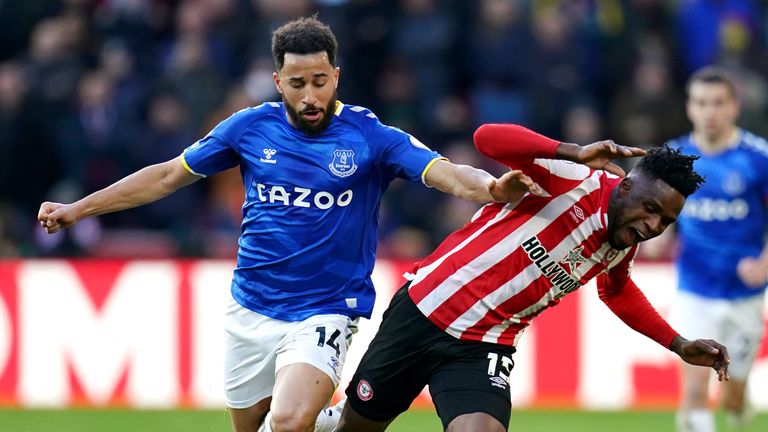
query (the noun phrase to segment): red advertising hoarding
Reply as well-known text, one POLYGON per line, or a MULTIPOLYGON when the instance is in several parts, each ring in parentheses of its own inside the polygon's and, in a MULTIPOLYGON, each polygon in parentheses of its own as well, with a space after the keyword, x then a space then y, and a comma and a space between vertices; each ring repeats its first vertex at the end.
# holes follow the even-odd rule
MULTIPOLYGON (((74 405, 148 407, 222 407, 222 376, 223 312, 233 265, 230 261, 184 260, 29 260, 25 261, 0 261, 0 405, 31 407, 66 407, 74 405)), ((673 407, 679 392, 676 356, 625 326, 599 300, 591 283, 565 298, 559 306, 543 314, 524 335, 516 353, 511 388, 514 407, 555 406, 606 409, 646 406, 673 407)), ((363 321, 350 349, 339 395, 373 335, 391 294, 403 281, 401 275, 411 264, 379 260, 373 275, 378 294, 373 319, 363 321)), ((674 295, 674 270, 670 264, 637 263, 632 276, 661 313, 665 316, 674 295)), ((764 343, 752 375, 751 396, 757 408, 768 409, 768 393, 757 390, 768 388, 768 349, 764 343)), ((428 394, 424 392, 416 404, 429 404, 428 394)))

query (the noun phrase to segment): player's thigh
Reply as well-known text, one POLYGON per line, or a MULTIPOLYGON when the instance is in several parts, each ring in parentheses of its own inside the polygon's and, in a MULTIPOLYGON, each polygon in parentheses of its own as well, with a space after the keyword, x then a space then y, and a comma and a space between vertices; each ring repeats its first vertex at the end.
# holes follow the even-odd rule
POLYGON ((288 333, 278 347, 276 355, 276 368, 277 372, 272 401, 273 418, 316 417, 319 412, 328 402, 341 377, 341 371, 357 321, 341 315, 317 315, 295 324, 292 330, 288 333))
POLYGON ((746 381, 761 345, 764 329, 763 309, 764 303, 763 295, 750 298, 734 300, 729 303, 726 315, 726 321, 723 327, 723 338, 720 342, 726 346, 731 360, 729 367, 729 374, 731 378, 740 381, 746 381))
POLYGON ((387 423, 409 408, 410 404, 418 395, 426 384, 439 359, 436 352, 432 351, 436 341, 447 336, 443 331, 428 320, 418 309, 408 295, 407 288, 403 287, 396 293, 384 315, 381 325, 362 358, 346 390, 347 406, 354 408, 354 413, 373 422, 387 423))
POLYGON ((514 364, 512 358, 515 348, 486 343, 461 341, 456 340, 448 352, 448 360, 434 372, 429 381, 429 388, 439 416, 445 429, 455 421, 465 422, 471 420, 475 422, 484 422, 489 416, 504 428, 509 424, 511 408, 509 376, 514 364), (482 416, 463 417, 469 414, 485 414, 482 416))
POLYGON ((675 296, 671 310, 669 320, 671 325, 684 337, 691 340, 696 339, 713 339, 723 343, 723 329, 725 324, 728 304, 724 300, 707 298, 685 291, 678 291, 675 296))
POLYGON ((272 396, 272 391, 275 381, 276 360, 278 346, 290 329, 292 323, 276 320, 247 309, 231 298, 227 306, 225 321, 224 385, 225 393, 225 400, 228 407, 242 410, 249 408, 272 396))
POLYGON ((485 413, 472 413, 461 415, 452 420, 446 429, 447 432, 503 432, 507 431, 507 427, 501 424, 497 418, 485 413))
POLYGON ((341 315, 332 314, 330 315, 317 315, 300 322, 294 323, 290 332, 286 334, 277 348, 276 357, 276 369, 280 377, 280 371, 288 366, 298 364, 306 364, 312 366, 327 376, 330 380, 333 387, 337 386, 341 377, 341 372, 353 335, 357 328, 357 320, 341 315))
POLYGON ((341 417, 336 429, 336 432, 382 432, 391 424, 394 418, 384 421, 377 421, 368 419, 359 413, 348 403, 344 406, 341 417))

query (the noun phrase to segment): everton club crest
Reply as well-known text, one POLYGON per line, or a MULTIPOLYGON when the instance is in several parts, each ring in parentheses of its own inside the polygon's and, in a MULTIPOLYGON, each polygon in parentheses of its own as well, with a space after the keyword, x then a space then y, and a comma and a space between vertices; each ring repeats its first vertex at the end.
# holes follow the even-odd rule
POLYGON ((330 171, 335 175, 343 178, 352 175, 357 170, 358 166, 354 162, 354 150, 336 149, 333 153, 334 156, 332 161, 329 165, 330 171))

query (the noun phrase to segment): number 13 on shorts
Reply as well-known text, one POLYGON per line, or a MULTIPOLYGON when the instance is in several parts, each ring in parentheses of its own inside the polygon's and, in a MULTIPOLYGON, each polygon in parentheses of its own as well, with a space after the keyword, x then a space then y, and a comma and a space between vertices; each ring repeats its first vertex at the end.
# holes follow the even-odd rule
POLYGON ((502 355, 501 356, 497 353, 489 352, 487 356, 489 362, 487 371, 488 375, 501 378, 504 382, 504 384, 509 384, 509 376, 511 371, 514 366, 514 362, 510 357, 502 355))

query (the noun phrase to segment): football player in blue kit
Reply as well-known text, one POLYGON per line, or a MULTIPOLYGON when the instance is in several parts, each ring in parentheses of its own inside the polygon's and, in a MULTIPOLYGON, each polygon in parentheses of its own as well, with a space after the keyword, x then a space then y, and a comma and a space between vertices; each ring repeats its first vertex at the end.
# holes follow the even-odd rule
POLYGON ((201 178, 239 165, 245 188, 242 223, 238 254, 225 321, 225 395, 235 432, 259 430, 290 431, 332 430, 335 425, 333 410, 324 410, 338 384, 347 349, 358 317, 370 317, 375 293, 370 276, 375 262, 379 202, 390 181, 400 177, 476 202, 508 201, 529 178, 513 171, 498 179, 479 169, 450 163, 407 133, 381 123, 369 109, 340 103, 335 96, 341 70, 336 65, 337 44, 332 30, 315 18, 301 18, 281 26, 272 35, 272 52, 276 67, 274 82, 284 101, 267 103, 235 113, 173 160, 147 167, 72 204, 43 202, 37 219, 50 234, 86 218, 151 203, 201 178))
MULTIPOLYGON (((765 140, 734 125, 740 112, 735 85, 725 72, 715 67, 707 67, 695 73, 688 82, 687 114, 693 125, 693 132, 670 142, 671 146, 679 147, 683 153, 699 156, 694 168, 706 179, 706 183, 688 198, 677 224, 680 247, 676 262, 679 278, 679 291, 670 317, 680 333, 692 338, 706 337, 715 339, 727 346, 731 357, 729 381, 723 383, 721 398, 727 417, 735 427, 742 425, 749 419, 750 413, 746 390, 748 376, 761 342, 764 327, 763 312, 764 293, 768 279, 768 246, 764 242, 768 229, 768 144, 765 140)), ((715 428, 714 416, 709 408, 708 391, 710 376, 708 370, 683 364, 684 389, 682 402, 677 416, 679 432, 713 432, 715 428)))

